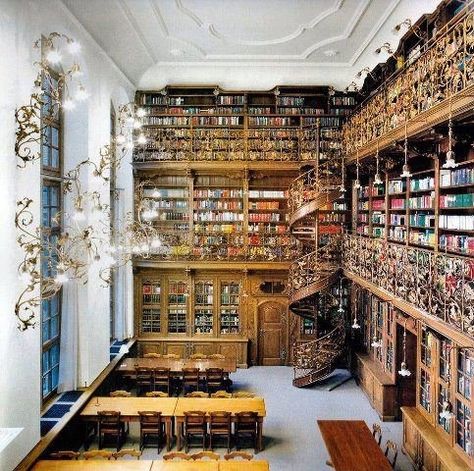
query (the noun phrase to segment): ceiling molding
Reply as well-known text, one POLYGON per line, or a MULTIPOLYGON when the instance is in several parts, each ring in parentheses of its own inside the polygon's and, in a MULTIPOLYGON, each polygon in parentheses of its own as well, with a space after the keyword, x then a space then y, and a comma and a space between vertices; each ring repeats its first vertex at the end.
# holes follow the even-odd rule
POLYGON ((183 14, 188 17, 200 28, 204 27, 204 23, 199 17, 199 16, 183 5, 181 0, 175 0, 175 3, 178 10, 183 14))
MULTIPOLYGON (((267 40, 247 40, 236 38, 231 38, 231 37, 219 32, 214 24, 209 25, 208 30, 211 35, 220 40, 229 44, 233 44, 249 46, 264 46, 280 44, 292 41, 302 35, 303 33, 312 29, 325 19, 340 10, 343 4, 344 0, 335 0, 333 6, 315 17, 308 24, 299 25, 295 31, 285 36, 267 40)), ((177 3, 180 0, 176 0, 177 3)))
POLYGON ((165 37, 169 37, 169 31, 167 27, 164 19, 159 8, 156 4, 154 0, 149 0, 150 7, 151 7, 155 17, 165 37))
POLYGON ((400 4, 401 0, 393 0, 390 4, 385 10, 383 15, 366 37, 359 48, 355 52, 349 61, 349 65, 353 66, 369 45, 373 39, 383 26, 392 13, 396 7, 400 4))
POLYGON ((153 64, 157 62, 157 58, 153 51, 153 49, 147 40, 136 20, 128 7, 123 0, 116 0, 120 10, 124 16, 134 32, 141 42, 143 47, 149 58, 153 64))
POLYGON ((206 61, 159 61, 154 65, 159 66, 165 66, 178 67, 182 66, 189 67, 217 67, 221 66, 230 67, 256 67, 254 68, 263 67, 309 67, 313 68, 330 67, 338 68, 345 67, 350 67, 349 63, 341 62, 328 63, 312 62, 289 62, 275 61, 277 62, 268 61, 259 63, 251 62, 238 62, 232 61, 228 62, 222 61, 214 61, 216 62, 206 61))
POLYGON ((63 0, 57 0, 58 5, 69 18, 74 25, 92 44, 96 46, 97 50, 102 54, 109 63, 109 64, 119 75, 127 84, 130 87, 134 90, 137 89, 137 84, 122 70, 106 51, 104 47, 85 27, 64 3, 63 0))

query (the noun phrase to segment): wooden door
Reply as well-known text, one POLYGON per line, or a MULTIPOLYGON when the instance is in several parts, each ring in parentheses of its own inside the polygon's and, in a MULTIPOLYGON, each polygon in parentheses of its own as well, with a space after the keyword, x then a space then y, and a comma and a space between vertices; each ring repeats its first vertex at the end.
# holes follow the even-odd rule
POLYGON ((283 325, 282 319, 286 319, 287 314, 286 307, 282 304, 271 301, 262 303, 258 307, 258 326, 259 330, 258 341, 258 365, 271 366, 282 365, 286 356, 286 349, 285 347, 286 337, 283 325))

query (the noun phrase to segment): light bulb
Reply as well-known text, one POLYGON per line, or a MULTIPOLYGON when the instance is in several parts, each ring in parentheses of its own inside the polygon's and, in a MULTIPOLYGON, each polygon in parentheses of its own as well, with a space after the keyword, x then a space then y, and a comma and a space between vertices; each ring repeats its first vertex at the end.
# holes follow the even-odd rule
POLYGON ((89 94, 86 90, 82 85, 80 85, 75 95, 76 100, 78 101, 82 101, 86 100, 89 96, 89 94))
POLYGON ((74 220, 78 222, 83 221, 86 219, 84 212, 82 208, 77 208, 72 217, 74 220))
POLYGON ((338 306, 337 312, 342 313, 346 312, 345 311, 343 306, 341 305, 343 304, 339 304, 339 308, 338 306))
POLYGON ((158 237, 154 237, 156 238, 153 238, 151 243, 151 247, 155 249, 161 247, 162 244, 160 239, 158 237))
POLYGON ((126 139, 124 135, 122 134, 120 134, 116 136, 116 142, 119 144, 124 144, 126 141, 126 139))
POLYGON ((74 40, 69 40, 68 43, 67 48, 69 53, 72 54, 76 54, 80 52, 82 47, 80 43, 74 40))
POLYGON ((62 58, 62 57, 58 50, 54 48, 51 48, 48 52, 46 56, 46 60, 51 64, 56 64, 60 62, 62 58))
POLYGON ((371 344, 372 347, 375 348, 380 348, 381 346, 381 342, 374 336, 373 340, 371 344))
POLYGON ((143 145, 147 143, 147 139, 145 135, 142 133, 141 133, 138 138, 137 141, 138 144, 143 145))
POLYGON ((357 318, 354 318, 354 321, 351 327, 353 328, 351 329, 360 329, 360 326, 358 322, 357 318))
POLYGON ((373 185, 382 185, 383 183, 382 179, 381 178, 379 173, 376 173, 374 179, 373 185))
POLYGON ((446 162, 441 166, 445 169, 455 168, 459 165, 455 162, 455 155, 454 151, 450 150, 446 153, 446 162))
POLYGON ((398 372, 400 376, 407 377, 411 375, 411 372, 408 370, 407 365, 405 361, 404 360, 401 364, 401 367, 399 371, 398 372))
POLYGON ((146 114, 146 110, 143 108, 138 108, 136 112, 136 115, 139 117, 144 117, 146 114))
POLYGON ((73 100, 69 97, 62 102, 62 105, 63 109, 67 110, 71 110, 75 108, 76 105, 73 100))
POLYGON ((62 269, 58 269, 57 274, 55 278, 55 283, 59 284, 63 284, 67 282, 69 279, 66 273, 62 269))
POLYGON ((400 178, 407 178, 411 177, 411 175, 410 170, 408 164, 405 163, 402 168, 402 172, 400 176, 400 178))

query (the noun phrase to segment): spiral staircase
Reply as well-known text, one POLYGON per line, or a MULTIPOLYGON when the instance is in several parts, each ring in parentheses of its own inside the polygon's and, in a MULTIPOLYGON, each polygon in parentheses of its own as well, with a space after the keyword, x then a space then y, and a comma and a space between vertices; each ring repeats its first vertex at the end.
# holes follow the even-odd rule
POLYGON ((320 314, 317 301, 318 296, 324 296, 330 314, 329 324, 324 330, 317 328, 319 338, 293 346, 294 379, 292 384, 297 387, 305 387, 322 381, 331 375, 336 368, 337 363, 344 351, 345 339, 345 323, 343 311, 339 307, 339 299, 332 291, 337 286, 341 276, 340 259, 342 246, 340 234, 328 234, 322 246, 318 228, 320 211, 340 199, 341 194, 339 188, 341 184, 340 176, 330 177, 330 173, 318 166, 301 175, 293 181, 289 189, 290 207, 290 229, 295 237, 302 242, 304 255, 295 260, 290 267, 289 276, 289 285, 290 309, 294 314, 314 321, 317 325, 320 314))

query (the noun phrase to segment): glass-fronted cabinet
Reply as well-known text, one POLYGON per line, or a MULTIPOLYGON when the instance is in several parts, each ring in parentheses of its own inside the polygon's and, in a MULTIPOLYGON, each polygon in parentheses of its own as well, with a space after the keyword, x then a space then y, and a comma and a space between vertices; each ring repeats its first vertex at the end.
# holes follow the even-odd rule
POLYGON ((220 332, 222 334, 238 334, 240 331, 240 283, 233 281, 221 281, 220 288, 220 308, 219 312, 220 332))
POLYGON ((212 280, 200 281, 195 281, 194 290, 194 333, 199 334, 213 334, 214 314, 214 284, 212 280))
POLYGON ((145 334, 152 333, 159 333, 161 330, 161 280, 144 280, 141 287, 142 303, 141 332, 145 334))
POLYGON ((168 317, 168 333, 187 333, 187 316, 188 286, 187 282, 180 280, 169 280, 168 287, 168 297, 167 301, 168 317))

